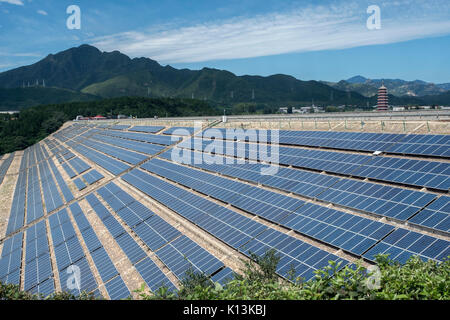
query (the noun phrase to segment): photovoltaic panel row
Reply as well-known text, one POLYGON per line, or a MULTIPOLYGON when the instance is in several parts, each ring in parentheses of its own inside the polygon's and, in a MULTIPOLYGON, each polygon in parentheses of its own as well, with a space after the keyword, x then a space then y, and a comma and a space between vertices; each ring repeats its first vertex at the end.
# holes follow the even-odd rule
POLYGON ((41 195, 41 191, 38 173, 37 167, 35 166, 28 169, 28 177, 27 192, 26 199, 27 197, 26 216, 27 225, 28 224, 38 219, 44 215, 43 209, 43 205, 41 195))
POLYGON ((52 215, 49 220, 50 223, 52 239, 55 252, 58 270, 62 270, 73 264, 84 257, 84 253, 69 217, 66 209, 64 209, 52 215))
POLYGON ((330 261, 340 264, 339 269, 347 265, 347 261, 337 256, 300 240, 294 239, 279 231, 272 229, 271 228, 259 235, 241 248, 242 252, 247 255, 251 253, 261 256, 269 250, 275 250, 276 254, 280 255, 280 259, 277 268, 277 273, 286 276, 290 275, 296 278, 300 277, 301 279, 310 280, 315 277, 315 271, 328 266, 330 261), (290 272, 294 270, 294 275, 290 272))
POLYGON ((48 292, 52 285, 54 289, 53 276, 53 272, 50 257, 50 253, 45 225, 45 221, 42 221, 37 224, 27 229, 26 246, 26 260, 25 269, 24 290, 29 291, 37 286, 37 292, 46 295, 50 295, 53 291, 48 292), (44 282, 47 284, 41 286, 42 288, 38 287, 44 282))
POLYGON ((62 166, 65 171, 69 177, 70 178, 72 179, 73 178, 77 175, 67 163, 62 163, 62 166))
POLYGON ((190 263, 195 262, 193 268, 206 273, 213 273, 210 269, 215 267, 219 261, 187 237, 178 245, 181 233, 160 217, 152 212, 134 199, 116 185, 112 183, 98 190, 98 192, 113 209, 152 251, 156 251, 159 258, 181 279, 190 263), (183 260, 185 258, 190 259, 191 262, 183 260), (171 243, 166 245, 169 241, 171 243))
POLYGON ((64 203, 60 195, 55 182, 51 173, 49 166, 47 162, 40 162, 39 165, 39 169, 42 187, 42 192, 44 197, 46 212, 49 213, 62 206, 64 203))
MULTIPOLYGON (((6 232, 6 236, 10 235, 18 230, 23 227, 25 215, 26 192, 27 170, 25 169, 20 171, 19 172, 18 179, 14 193, 13 199, 11 207, 10 214, 8 221, 8 224, 6 232)), ((25 167, 26 158, 25 155, 22 159, 21 166, 25 167)))
POLYGON ((148 256, 146 258, 139 262, 135 265, 136 269, 149 287, 152 292, 156 292, 160 287, 167 287, 169 291, 176 291, 176 287, 155 263, 148 256))
POLYGON ((217 282, 222 285, 225 285, 228 281, 233 279, 234 275, 234 274, 233 270, 227 267, 226 267, 211 277, 211 280, 215 283, 217 282))
POLYGON ((61 286, 63 291, 66 291, 75 295, 78 296, 84 291, 89 293, 95 291, 98 286, 96 281, 89 266, 87 259, 84 257, 74 263, 74 264, 59 272, 61 286), (79 278, 74 275, 79 274, 80 276, 79 278))
POLYGON ((395 144, 390 148, 386 150, 390 153, 411 154, 415 155, 436 156, 450 158, 450 135, 429 135, 409 134, 399 143, 395 144))
POLYGON ((124 175, 123 179, 140 190, 203 229, 214 235, 234 248, 237 249, 267 228, 265 226, 253 220, 221 206, 215 203, 172 185, 138 170, 134 170, 131 174, 124 175))
POLYGON ((90 129, 89 128, 88 126, 87 126, 75 124, 75 125, 70 126, 61 130, 54 134, 54 136, 62 142, 66 142, 72 139, 78 135, 90 129))
POLYGON ((50 158, 48 161, 50 165, 50 167, 57 181, 66 202, 70 202, 74 199, 73 195, 67 185, 61 174, 57 168, 56 167, 54 163, 50 158))
POLYGON ((446 232, 450 232, 450 196, 441 196, 425 208, 412 218, 411 217, 410 222, 418 225, 446 232))
POLYGON ((101 220, 117 243, 121 248, 132 264, 135 265, 136 269, 153 292, 157 290, 160 287, 154 287, 162 282, 171 288, 175 288, 175 286, 167 277, 163 272, 146 254, 136 241, 132 238, 115 218, 108 210, 98 199, 94 194, 90 194, 85 198, 101 220), (159 280, 156 283, 155 280, 159 280))
POLYGON ((104 131, 93 131, 96 133, 103 135, 138 141, 146 142, 151 143, 168 146, 178 142, 180 138, 161 135, 148 134, 131 132, 123 132, 103 130, 104 131))
POLYGON ((223 263, 206 250, 184 235, 183 235, 157 251, 156 254, 161 261, 176 275, 179 280, 184 279, 187 271, 191 270, 195 272, 201 272, 207 275, 210 275, 223 267, 223 263))
POLYGON ((104 178, 104 176, 97 171, 98 170, 93 169, 82 176, 85 181, 90 185, 104 178))
MULTIPOLYGON (((278 134, 278 141, 272 138, 269 130, 266 141, 290 145, 317 147, 361 151, 383 151, 389 153, 445 157, 450 157, 450 137, 447 135, 412 134, 379 133, 357 132, 319 131, 307 131, 275 130, 274 133, 278 134)), ((247 141, 257 141, 261 136, 262 130, 249 131, 247 137, 243 138, 247 141)), ((232 139, 230 131, 220 128, 213 128, 220 131, 224 139, 232 139), (231 136, 227 137, 227 132, 231 136)))
POLYGON ((450 188, 450 163, 443 162, 409 159, 395 157, 375 156, 328 151, 286 147, 270 147, 265 149, 264 145, 228 141, 189 139, 179 144, 180 147, 192 149, 199 151, 210 150, 215 153, 241 157, 246 159, 267 161, 268 154, 274 157, 274 161, 280 164, 353 176, 410 185, 418 187, 424 187, 446 191, 450 188))
POLYGON ((110 184, 98 190, 98 192, 128 225, 151 250, 156 252, 158 256, 168 267, 176 275, 181 279, 190 264, 194 262, 193 268, 207 273, 211 272, 210 268, 215 268, 216 264, 220 262, 190 239, 186 238, 178 244, 180 232, 173 227, 161 218, 146 208, 114 184, 110 184), (136 218, 128 218, 128 215, 132 215, 136 218), (190 259, 191 263, 185 259, 190 259))
POLYGON ((13 152, 1 163, 0 168, 0 185, 1 185, 8 170, 14 158, 15 154, 15 152, 13 152))
POLYGON ((20 284, 20 277, 22 258, 22 249, 23 233, 21 232, 6 240, 3 247, 0 262, 0 282, 7 284, 20 284))
POLYGON ((151 155, 155 154, 163 150, 165 146, 143 142, 112 137, 104 136, 99 134, 95 134, 91 136, 92 140, 98 141, 102 143, 106 143, 117 146, 127 149, 151 155))
POLYGON ((90 169, 92 167, 89 165, 81 159, 77 157, 69 161, 69 163, 75 170, 78 174, 80 174, 90 169))
POLYGON ((66 209, 64 209, 52 215, 49 219, 54 249, 61 285, 63 291, 68 291, 78 296, 83 291, 92 292, 97 288, 97 284, 94 278, 85 256, 84 252, 74 230, 66 209), (77 275, 81 276, 78 279, 77 275))
MULTIPOLYGON (((193 151, 188 162, 192 166, 235 178, 257 183, 307 197, 315 198, 332 203, 404 221, 410 218, 438 196, 430 193, 399 188, 368 182, 336 177, 302 170, 283 167, 278 167, 276 175, 266 175, 261 173, 269 166, 260 163, 226 164, 229 159, 215 154, 216 163, 208 164, 205 160, 200 163, 195 163, 194 159, 200 153, 193 151)), ((161 158, 172 160, 172 149, 160 155, 161 158)))
POLYGON ((43 296, 44 297, 46 297, 54 293, 55 291, 55 285, 53 277, 48 279, 40 283, 36 286, 29 290, 33 294, 39 294, 43 296))
POLYGON ((130 125, 113 125, 109 127, 109 129, 114 130, 124 130, 130 127, 130 125))
POLYGON ((68 142, 72 148, 93 162, 115 175, 117 175, 130 168, 129 166, 122 162, 105 155, 92 149, 74 143, 68 142))
POLYGON ((180 235, 181 233, 160 217, 130 196, 114 184, 111 183, 106 186, 98 190, 98 192, 111 207, 140 238, 152 251, 155 251, 167 243, 180 235))
POLYGON ((80 191, 86 188, 87 187, 86 185, 81 178, 77 178, 73 180, 74 183, 79 191, 80 191))
POLYGON ((85 146, 87 146, 104 153, 108 155, 118 159, 134 165, 146 159, 148 157, 141 154, 112 146, 101 143, 97 143, 93 140, 88 138, 80 142, 85 146))
POLYGON ((106 282, 105 287, 108 293, 111 300, 116 300, 125 299, 129 297, 131 295, 129 290, 126 286, 120 275, 119 275, 107 283, 106 282))
MULTIPOLYGON (((245 249, 245 244, 258 237, 266 232, 274 232, 275 230, 264 225, 207 199, 203 198, 160 179, 149 175, 139 170, 135 169, 123 176, 123 179, 151 197, 176 212, 201 228, 232 247, 248 255, 248 250, 245 249)), ((285 261, 296 260, 289 252, 294 248, 301 247, 305 250, 309 250, 312 245, 307 245, 302 241, 287 235, 283 240, 283 245, 276 249, 276 253, 281 255, 285 261)), ((262 246, 266 249, 274 247, 267 243, 267 238, 263 238, 260 242, 262 246)), ((312 265, 307 265, 302 261, 298 261, 303 266, 307 266, 310 271, 308 274, 312 274, 315 269, 312 265)), ((280 269, 278 274, 287 278, 287 273, 283 274, 284 270, 280 269)), ((341 260, 335 256, 329 256, 330 260, 341 260)), ((299 269, 302 273, 306 273, 306 270, 299 269)), ((257 246, 251 249, 257 249, 257 246)), ((348 262, 344 261, 344 265, 348 262)))
POLYGON ((134 126, 131 128, 127 130, 130 131, 139 132, 150 133, 156 133, 164 129, 166 127, 162 126, 134 126))
POLYGON ((360 255, 395 228, 392 226, 351 214, 309 203, 239 182, 220 177, 176 164, 156 159, 150 161, 142 166, 142 168, 162 176, 220 200, 246 211, 314 238, 355 254, 360 255))
POLYGON ((193 127, 179 127, 176 126, 169 128, 164 131, 163 134, 168 135, 169 135, 188 136, 194 134, 195 128, 193 127))
POLYGON ((82 211, 78 203, 73 203, 70 207, 75 220, 81 233, 85 243, 91 255, 95 265, 101 277, 103 282, 106 283, 117 275, 119 274, 106 251, 92 228, 89 222, 82 211))
POLYGON ((49 249, 47 237, 47 233, 45 221, 40 221, 40 222, 30 227, 26 231, 26 250, 25 263, 33 260, 45 253, 50 251, 49 249))
POLYGON ((402 228, 398 228, 365 254, 364 257, 373 261, 376 254, 389 254, 389 258, 390 258, 404 264, 411 255, 418 255, 425 260, 432 259, 438 261, 444 261, 450 257, 450 242, 430 236, 407 230, 402 228))

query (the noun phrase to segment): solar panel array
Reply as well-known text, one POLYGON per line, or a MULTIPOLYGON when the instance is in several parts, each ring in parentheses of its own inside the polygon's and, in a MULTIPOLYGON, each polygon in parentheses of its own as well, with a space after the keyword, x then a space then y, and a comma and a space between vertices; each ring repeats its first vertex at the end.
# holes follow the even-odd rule
POLYGON ((0 168, 0 185, 2 184, 4 179, 11 164, 14 158, 15 154, 16 153, 12 153, 1 163, 0 168))
MULTIPOLYGON (((278 154, 278 162, 283 165, 351 176, 407 185, 415 187, 423 187, 447 192, 450 187, 450 162, 445 162, 421 160, 392 157, 383 157, 358 154, 287 147, 269 148, 269 153, 278 154)), ((213 153, 240 157, 257 161, 265 161, 264 152, 260 152, 262 145, 239 142, 202 139, 196 138, 184 141, 178 145, 184 148, 192 148, 199 151, 212 149, 213 153)))
MULTIPOLYGON (((373 133, 363 132, 310 131, 278 130, 276 139, 270 133, 267 135, 261 135, 262 131, 256 130, 251 131, 246 134, 237 128, 236 135, 246 141, 263 141, 274 142, 286 145, 291 145, 317 147, 358 151, 380 151, 388 153, 424 156, 429 156, 450 158, 450 136, 446 135, 416 134, 373 133)), ((226 139, 236 139, 231 132, 220 128, 214 129, 220 132, 222 137, 226 139)), ((172 133, 168 129, 167 133, 172 133)))
MULTIPOLYGON (((385 253, 402 264, 413 254, 427 260, 444 261, 450 254, 450 198, 447 194, 450 184, 448 135, 383 134, 310 131, 280 131, 279 148, 268 151, 278 153, 280 164, 275 175, 264 175, 261 170, 268 167, 263 143, 255 143, 257 137, 202 140, 191 137, 182 142, 180 136, 193 135, 195 128, 188 127, 136 126, 116 124, 72 124, 24 151, 14 192, 5 237, 1 238, 0 281, 19 284, 26 290, 46 296, 62 288, 78 295, 83 289, 98 296, 104 291, 111 300, 129 297, 132 290, 110 253, 110 243, 104 243, 88 215, 96 215, 136 272, 153 292, 163 285, 174 291, 189 269, 207 274, 214 281, 222 284, 234 274, 232 269, 194 235, 180 231, 179 224, 166 218, 166 210, 204 232, 207 236, 248 257, 273 249, 281 258, 276 272, 279 276, 287 278, 293 268, 295 275, 308 280, 331 260, 343 263, 341 267, 352 263, 341 252, 373 263, 376 254, 385 253), (435 158, 423 159, 401 156, 375 156, 364 153, 378 150, 388 153, 435 158), (151 210, 146 200, 138 200, 142 195, 164 211, 151 210), (99 167, 117 177, 113 179, 101 173, 99 167), (234 145, 236 152, 229 152, 228 145, 234 145), (174 155, 187 161, 181 164, 174 155), (78 189, 76 200, 71 191, 78 189), (66 173, 70 180, 65 180, 62 173, 66 173), (81 279, 74 276, 79 270, 81 279), (83 201, 90 208, 80 206, 83 201), (86 188, 97 183, 98 187, 86 188), (212 160, 200 162, 195 159, 212 160)), ((14 154, 0 163, 0 180, 5 175, 14 158, 14 154)))

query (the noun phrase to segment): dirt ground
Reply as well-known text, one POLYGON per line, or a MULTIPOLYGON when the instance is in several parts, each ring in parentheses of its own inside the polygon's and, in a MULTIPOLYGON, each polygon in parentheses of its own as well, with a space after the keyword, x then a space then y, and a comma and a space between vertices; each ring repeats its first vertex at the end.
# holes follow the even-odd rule
MULTIPOLYGON (((178 279, 120 218, 96 192, 98 188, 112 181, 125 191, 184 234, 193 240, 229 267, 236 271, 242 270, 243 263, 247 258, 207 232, 201 229, 177 213, 164 206, 127 183, 118 176, 113 175, 74 150, 72 152, 105 177, 80 192, 46 144, 42 142, 41 146, 47 151, 75 198, 71 203, 78 202, 98 237, 130 291, 140 288, 144 281, 130 261, 85 199, 86 195, 94 193, 110 212, 136 241, 147 254, 175 284, 179 285, 178 279)), ((226 123, 212 121, 200 123, 204 127, 215 124, 220 128, 271 129, 294 130, 315 130, 361 132, 448 134, 450 130, 450 122, 415 120, 408 121, 390 120, 369 120, 359 121, 327 120, 284 121, 263 120, 253 121, 231 120, 226 123)), ((16 152, 15 157, 0 188, 0 253, 2 248, 15 188, 17 183, 18 173, 23 152, 16 152)), ((347 253, 243 211, 177 184, 178 186, 230 209, 272 228, 313 245, 350 261, 355 262, 357 258, 347 253)), ((119 124, 161 126, 186 126, 191 127, 199 124, 192 120, 162 120, 146 119, 144 120, 122 120, 119 124)), ((378 216, 373 216, 347 208, 335 207, 336 209, 393 225, 431 235, 443 239, 450 240, 447 236, 434 234, 426 230, 419 229, 415 226, 385 219, 378 216)), ((85 253, 88 262, 99 285, 100 292, 107 298, 106 290, 74 219, 70 213, 71 220, 85 253)), ((333 205, 290 194, 277 189, 261 187, 276 192, 328 207, 333 205)), ((55 273, 54 277, 57 289, 61 288, 57 271, 55 254, 51 245, 51 258, 55 273)), ((52 243, 48 220, 46 216, 49 241, 52 243)), ((71 149, 68 145, 53 137, 64 147, 71 149)), ((63 129, 73 124, 73 122, 64 123, 63 129)), ((137 294, 133 292, 133 297, 137 298, 137 294)), ((119 121, 109 121, 114 124, 119 121)), ((4 157, 0 157, 0 164, 4 157)))

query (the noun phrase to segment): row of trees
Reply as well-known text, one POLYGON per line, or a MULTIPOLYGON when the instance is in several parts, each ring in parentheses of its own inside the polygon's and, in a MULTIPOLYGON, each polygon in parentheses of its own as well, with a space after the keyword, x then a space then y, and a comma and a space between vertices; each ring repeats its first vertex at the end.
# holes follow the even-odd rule
POLYGON ((120 114, 137 116, 139 118, 147 118, 156 116, 160 117, 203 116, 220 114, 219 109, 211 106, 206 102, 202 101, 187 99, 176 99, 162 98, 152 99, 140 97, 119 97, 121 98, 107 99, 99 101, 67 103, 39 106, 26 109, 15 115, 3 114, 0 118, 0 155, 23 149, 39 141, 60 128, 64 122, 74 119, 77 115, 90 116, 102 115, 105 116, 116 116, 120 114))

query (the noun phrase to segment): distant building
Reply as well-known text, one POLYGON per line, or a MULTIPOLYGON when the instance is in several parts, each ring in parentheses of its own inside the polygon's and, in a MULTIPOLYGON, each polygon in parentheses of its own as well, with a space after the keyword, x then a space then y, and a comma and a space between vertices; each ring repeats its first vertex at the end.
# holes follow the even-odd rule
POLYGON ((106 120, 107 118, 103 116, 99 115, 96 116, 91 118, 93 120, 106 120))
POLYGON ((377 111, 387 111, 388 109, 388 99, 387 88, 386 88, 383 83, 382 85, 378 90, 377 111))
POLYGON ((394 106, 393 109, 393 111, 405 111, 405 107, 401 106, 394 106))
POLYGON ((0 111, 0 114, 9 114, 11 115, 20 113, 20 111, 0 111))

